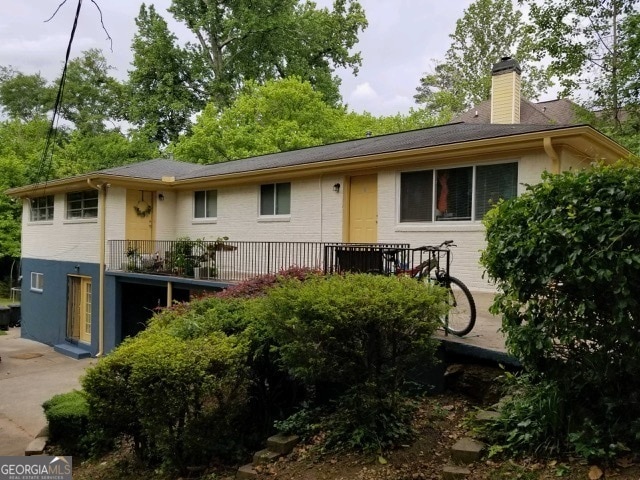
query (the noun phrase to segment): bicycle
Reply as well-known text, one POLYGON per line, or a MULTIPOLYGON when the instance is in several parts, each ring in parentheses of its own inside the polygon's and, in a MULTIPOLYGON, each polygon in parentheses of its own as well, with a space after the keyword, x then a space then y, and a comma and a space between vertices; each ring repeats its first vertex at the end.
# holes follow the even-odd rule
POLYGON ((447 314, 441 319, 446 333, 461 336, 467 335, 473 329, 476 319, 476 309, 475 302, 467 286, 458 278, 450 276, 449 271, 452 255, 449 247, 457 246, 451 240, 447 240, 436 246, 425 246, 407 250, 395 249, 389 249, 383 250, 383 257, 386 263, 385 274, 404 275, 410 276, 426 283, 434 283, 448 289, 448 302, 450 307, 447 314), (419 260, 416 264, 415 259, 416 254, 419 254, 419 260))

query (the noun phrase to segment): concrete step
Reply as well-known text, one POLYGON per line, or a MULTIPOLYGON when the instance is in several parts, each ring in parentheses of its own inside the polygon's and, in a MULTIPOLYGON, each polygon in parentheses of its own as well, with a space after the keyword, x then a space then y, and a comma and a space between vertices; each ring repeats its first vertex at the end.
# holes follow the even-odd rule
POLYGON ((485 448, 485 444, 469 437, 464 437, 454 444, 450 451, 452 461, 457 465, 467 465, 479 461, 485 448))
POLYGON ((466 477, 472 473, 468 468, 464 467, 456 466, 444 466, 442 474, 442 480, 462 480, 468 478, 466 477))
POLYGON ((255 466, 264 464, 272 462, 278 459, 282 454, 275 452, 268 449, 264 449, 255 453, 253 457, 253 465, 255 466))
POLYGON ((60 344, 54 345, 54 351, 70 357, 75 359, 79 359, 88 358, 91 356, 90 352, 69 343, 64 343, 60 344))
POLYGON ((272 451, 278 453, 282 455, 286 455, 290 453, 293 449, 300 439, 297 435, 288 435, 278 434, 273 436, 272 436, 267 439, 267 448, 272 451))
POLYGON ((25 450, 25 456, 42 455, 45 449, 48 437, 38 437, 31 441, 25 450))
POLYGON ((481 410, 476 413, 475 420, 480 423, 483 424, 491 423, 497 420, 501 416, 498 412, 490 410, 481 410))
POLYGON ((257 479, 258 475, 257 471, 254 468, 253 464, 246 464, 248 465, 241 466, 238 470, 235 477, 237 479, 257 479))

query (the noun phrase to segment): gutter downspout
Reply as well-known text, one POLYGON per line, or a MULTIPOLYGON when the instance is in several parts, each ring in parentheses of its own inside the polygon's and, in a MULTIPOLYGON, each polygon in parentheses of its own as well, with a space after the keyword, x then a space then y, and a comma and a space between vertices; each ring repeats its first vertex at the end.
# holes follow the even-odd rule
POLYGON ((100 270, 99 277, 99 306, 98 310, 99 316, 99 340, 98 351, 95 357, 101 357, 104 352, 104 294, 105 272, 105 252, 106 230, 106 187, 110 186, 103 183, 97 185, 93 184, 91 179, 88 177, 87 182, 90 187, 99 191, 99 222, 100 226, 99 253, 100 270))
POLYGON ((560 159, 555 149, 552 144, 551 137, 543 137, 543 145, 545 152, 552 162, 552 170, 551 168, 553 174, 557 174, 561 173, 560 170, 560 159))

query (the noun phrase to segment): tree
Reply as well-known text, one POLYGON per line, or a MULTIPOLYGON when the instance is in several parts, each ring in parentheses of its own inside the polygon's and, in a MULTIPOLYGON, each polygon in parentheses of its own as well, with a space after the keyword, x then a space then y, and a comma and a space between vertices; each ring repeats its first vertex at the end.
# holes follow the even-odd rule
POLYGON ((17 119, 27 122, 33 119, 44 115, 53 108, 55 94, 52 87, 48 86, 46 80, 39 74, 27 75, 16 71, 9 67, 0 67, 0 106, 3 112, 11 119, 17 119))
POLYGON ((350 49, 357 43, 357 33, 367 26, 365 14, 359 3, 354 0, 335 0, 332 12, 325 8, 317 10, 315 2, 307 2, 302 5, 296 0, 264 0, 258 3, 251 0, 240 0, 203 2, 199 0, 173 0, 169 10, 177 20, 183 22, 195 35, 198 44, 190 44, 186 46, 200 61, 199 74, 207 86, 207 93, 219 108, 231 103, 246 81, 253 80, 263 83, 268 80, 296 76, 309 81, 325 95, 325 101, 332 103, 340 99, 338 91, 339 79, 331 74, 336 66, 352 69, 355 74, 361 62, 360 53, 350 53, 350 49))
POLYGON ((345 115, 344 110, 328 106, 323 100, 322 94, 313 90, 311 84, 294 77, 283 80, 271 80, 262 86, 254 82, 248 82, 232 106, 221 111, 217 109, 214 103, 209 103, 198 118, 191 135, 182 137, 174 146, 173 151, 179 157, 202 163, 220 162, 264 154, 297 149, 332 142, 342 138, 339 123, 340 118, 345 115))
POLYGON ((150 139, 164 145, 175 140, 191 126, 190 117, 204 106, 202 86, 197 83, 193 75, 191 60, 188 52, 178 47, 176 36, 169 31, 166 21, 157 14, 153 5, 147 7, 142 3, 136 22, 138 29, 132 43, 134 57, 126 88, 127 99, 124 116, 150 139))
POLYGON ((5 190, 31 183, 37 179, 40 168, 42 151, 49 126, 47 121, 41 117, 30 121, 24 121, 17 119, 0 122, 0 169, 3 173, 0 177, 0 258, 7 257, 20 258, 20 239, 22 208, 21 203, 10 198, 4 194, 5 190))
MULTIPOLYGON (((71 60, 68 65, 63 95, 60 110, 60 116, 74 124, 75 128, 84 132, 100 132, 105 131, 107 122, 117 120, 117 107, 121 94, 121 85, 115 78, 110 76, 109 72, 113 67, 109 66, 101 51, 97 49, 91 49, 82 53, 80 57, 71 60)), ((54 83, 59 84, 60 78, 54 83)))
POLYGON ((65 177, 146 160, 160 156, 157 145, 149 142, 147 138, 137 131, 128 137, 117 130, 87 133, 75 129, 61 148, 54 152, 53 161, 52 178, 58 178, 65 177))
POLYGON ((456 22, 455 32, 450 35, 452 42, 445 55, 445 61, 436 63, 433 72, 424 76, 420 81, 415 98, 417 103, 424 104, 426 108, 439 112, 458 113, 490 97, 492 66, 505 56, 511 56, 517 59, 526 74, 523 78, 523 93, 525 97, 534 99, 550 85, 550 76, 543 67, 535 64, 542 58, 536 47, 537 37, 533 27, 524 21, 522 12, 514 10, 512 0, 477 0, 464 11, 463 17, 456 22))
POLYGON ((400 115, 376 117, 368 113, 361 114, 353 112, 347 113, 345 107, 333 107, 326 104, 321 93, 314 90, 310 83, 294 77, 281 80, 271 80, 262 85, 252 82, 248 83, 231 106, 220 111, 213 103, 209 103, 199 117, 191 132, 170 147, 174 154, 183 159, 201 163, 213 163, 349 140, 428 127, 442 123, 441 119, 425 109, 416 110, 412 109, 408 115, 400 115))
POLYGON ((627 15, 633 12, 638 0, 543 0, 518 0, 530 6, 530 16, 538 27, 540 36, 539 51, 547 55, 550 61, 550 70, 560 77, 560 83, 563 88, 562 94, 567 95, 582 86, 587 87, 593 94, 592 103, 594 107, 604 109, 611 119, 619 126, 620 120, 621 98, 620 94, 622 85, 620 75, 630 61, 635 61, 637 53, 621 49, 621 27, 627 15))

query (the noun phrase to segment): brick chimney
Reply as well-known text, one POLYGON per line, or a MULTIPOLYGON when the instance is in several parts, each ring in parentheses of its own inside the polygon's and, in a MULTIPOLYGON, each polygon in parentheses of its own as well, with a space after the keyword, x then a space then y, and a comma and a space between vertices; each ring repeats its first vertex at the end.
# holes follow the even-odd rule
POLYGON ((521 84, 521 68, 518 62, 510 57, 503 57, 500 62, 493 66, 492 71, 491 110, 491 123, 496 124, 520 124, 521 84))

